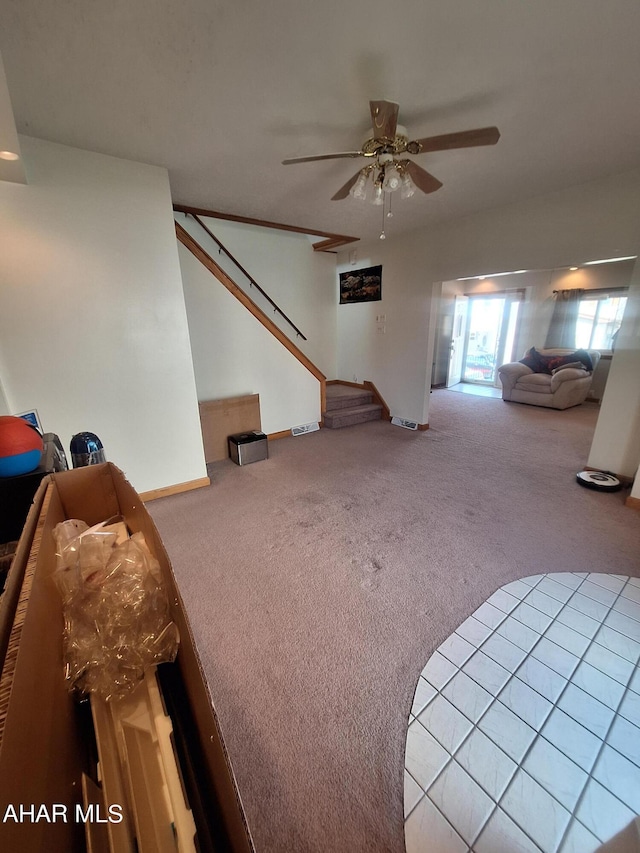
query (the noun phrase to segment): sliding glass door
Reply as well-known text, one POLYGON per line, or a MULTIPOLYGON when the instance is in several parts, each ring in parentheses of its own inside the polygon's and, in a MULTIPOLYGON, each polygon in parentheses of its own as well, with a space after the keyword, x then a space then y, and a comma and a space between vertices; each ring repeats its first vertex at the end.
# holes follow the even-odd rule
POLYGON ((463 362, 462 381, 492 385, 496 383, 498 366, 513 359, 515 355, 513 351, 520 305, 522 298, 522 292, 516 292, 512 294, 486 294, 469 296, 466 341, 463 362))

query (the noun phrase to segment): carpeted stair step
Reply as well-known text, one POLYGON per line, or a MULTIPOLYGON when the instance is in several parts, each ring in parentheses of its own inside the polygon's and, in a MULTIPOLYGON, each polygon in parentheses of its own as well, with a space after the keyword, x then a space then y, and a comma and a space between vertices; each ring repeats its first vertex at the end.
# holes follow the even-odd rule
POLYGON ((382 406, 374 403, 370 403, 349 408, 342 408, 331 411, 326 411, 324 415, 324 425, 328 428, 335 429, 380 419, 382 414, 382 406))
POLYGON ((354 387, 337 384, 333 385, 327 385, 326 392, 326 411, 335 411, 341 409, 348 409, 371 403, 373 399, 372 394, 367 390, 354 387))

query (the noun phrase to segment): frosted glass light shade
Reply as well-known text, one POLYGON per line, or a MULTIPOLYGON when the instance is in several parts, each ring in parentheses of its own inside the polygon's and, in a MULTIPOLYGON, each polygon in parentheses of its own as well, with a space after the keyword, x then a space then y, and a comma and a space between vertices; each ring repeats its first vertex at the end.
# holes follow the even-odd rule
POLYGON ((393 192, 401 187, 402 180, 399 173, 395 167, 385 169, 385 176, 383 184, 383 188, 385 192, 393 192))
POLYGON ((412 197, 415 193, 415 186, 408 173, 406 172, 402 175, 402 180, 401 197, 404 199, 412 197))
POLYGON ((366 176, 364 172, 361 172, 356 182, 350 191, 350 195, 354 198, 361 200, 366 200, 366 176))

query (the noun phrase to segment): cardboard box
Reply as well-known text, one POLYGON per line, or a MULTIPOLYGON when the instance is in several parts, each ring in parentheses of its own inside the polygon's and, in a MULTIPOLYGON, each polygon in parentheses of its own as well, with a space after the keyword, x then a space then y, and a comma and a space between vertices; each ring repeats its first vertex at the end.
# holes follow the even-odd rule
POLYGON ((233 434, 261 429, 261 420, 259 394, 253 394, 244 396, 218 400, 199 402, 199 408, 205 458, 207 463, 223 460, 229 458, 228 437, 233 434))
POLYGON ((9 577, 10 602, 0 609, 0 638, 9 634, 0 679, 0 851, 63 853, 86 850, 85 824, 77 818, 77 805, 82 803, 83 774, 98 783, 96 768, 97 756, 89 703, 77 703, 69 693, 63 677, 61 600, 51 577, 55 567, 55 545, 51 534, 56 524, 67 518, 79 518, 91 525, 121 513, 132 532, 141 531, 160 564, 181 641, 176 663, 161 665, 158 670, 164 698, 173 726, 174 745, 185 789, 196 825, 198 850, 251 853, 254 849, 244 812, 195 645, 171 567, 160 537, 139 496, 114 465, 107 463, 46 476, 37 493, 9 577), (16 605, 14 589, 20 589, 16 605))

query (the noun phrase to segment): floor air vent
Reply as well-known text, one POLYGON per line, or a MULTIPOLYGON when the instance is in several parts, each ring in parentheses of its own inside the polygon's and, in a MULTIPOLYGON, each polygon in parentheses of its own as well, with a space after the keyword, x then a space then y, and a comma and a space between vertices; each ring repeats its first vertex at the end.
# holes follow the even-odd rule
POLYGON ((417 430, 418 426, 417 422, 412 421, 402 418, 396 417, 392 417, 391 422, 393 424, 408 429, 413 430, 417 430))
POLYGON ((291 427, 291 432, 293 436, 297 436, 305 434, 310 432, 314 432, 319 430, 319 425, 316 421, 302 425, 291 427))

